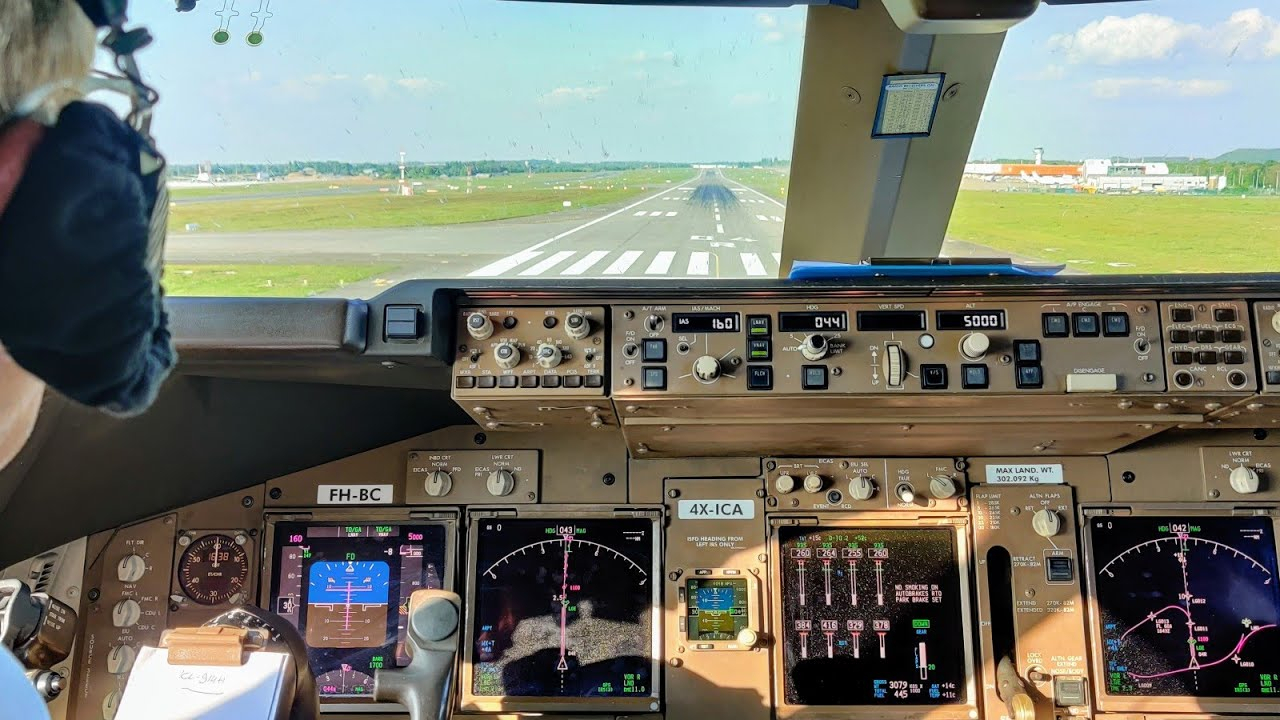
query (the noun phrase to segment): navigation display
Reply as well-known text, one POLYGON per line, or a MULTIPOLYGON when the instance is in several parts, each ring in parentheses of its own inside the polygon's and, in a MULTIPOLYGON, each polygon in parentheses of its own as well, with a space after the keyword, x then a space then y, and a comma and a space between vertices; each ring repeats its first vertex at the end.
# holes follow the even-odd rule
POLYGON ((749 626, 749 605, 748 586, 746 578, 692 578, 686 581, 686 592, 688 612, 687 624, 689 640, 698 641, 718 641, 735 640, 739 632, 749 626))
POLYGON ((966 653, 961 629, 966 621, 954 531, 946 528, 857 528, 823 529, 779 527, 782 588, 783 684, 788 705, 939 705, 966 702, 966 653))
POLYGON ((1100 626, 1104 689, 1109 695, 1214 698, 1274 697, 1280 693, 1280 592, 1276 583, 1277 561, 1273 521, 1270 517, 1161 517, 1140 516, 1095 518, 1088 523, 1095 570, 1093 576, 1100 626))
POLYGON ((408 600, 414 589, 442 587, 445 563, 445 528, 441 525, 308 524, 286 522, 275 525, 270 608, 300 629, 308 647, 308 656, 322 699, 372 700, 373 676, 378 668, 408 665, 409 659, 404 647, 408 600))
POLYGON ((479 697, 509 696, 586 698, 593 697, 647 697, 655 695, 653 681, 657 581, 652 577, 655 549, 654 522, 643 518, 553 519, 484 518, 476 521, 476 585, 471 616, 472 694, 479 697))

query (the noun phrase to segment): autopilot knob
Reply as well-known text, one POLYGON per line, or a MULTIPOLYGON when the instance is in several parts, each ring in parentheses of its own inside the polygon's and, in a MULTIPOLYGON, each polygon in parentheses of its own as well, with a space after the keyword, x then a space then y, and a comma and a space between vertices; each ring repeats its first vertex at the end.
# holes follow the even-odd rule
POLYGON ((1252 494, 1258 492, 1260 485, 1260 478, 1257 472, 1252 468, 1241 465, 1232 469, 1229 476, 1229 484, 1234 491, 1241 494, 1252 494))
POLYGON ((703 355, 694 360, 692 371, 695 379, 702 383, 707 384, 715 382, 721 376, 721 368, 719 360, 712 356, 708 355, 703 355))
POLYGON ((780 494, 787 494, 795 491, 797 484, 795 478, 788 474, 780 474, 775 480, 775 490, 780 494))
POLYGON ((829 348, 829 343, 826 337, 820 334, 811 334, 806 336, 800 344, 799 349, 803 357, 810 361, 818 361, 824 358, 828 354, 829 348))
POLYGON ((1049 538, 1055 536, 1061 532, 1063 521, 1061 516, 1057 511, 1047 508, 1043 508, 1036 511, 1032 516, 1032 527, 1034 532, 1042 537, 1049 538))
POLYGON ((505 342, 500 344, 494 349, 493 353, 495 361, 500 368, 506 370, 512 369, 520 363, 521 359, 521 350, 513 343, 505 342))
POLYGON ((815 494, 822 492, 826 485, 826 481, 822 476, 816 473, 809 473, 803 480, 803 488, 806 492, 815 494))
POLYGON ((563 358, 563 353, 559 347, 550 343, 543 343, 538 345, 535 351, 535 363, 540 367, 544 369, 552 369, 558 366, 561 362, 563 358))
POLYGON ((990 338, 984 333, 977 332, 965 335, 961 342, 961 353, 967 358, 971 360, 979 360, 983 358, 990 348, 990 338))
POLYGON ((564 324, 566 334, 571 338, 577 340, 587 337, 591 332, 591 327, 590 322, 584 314, 579 312, 572 312, 566 316, 564 324))
POLYGON ((112 609, 112 622, 115 627, 120 628, 131 627, 139 622, 141 615, 141 608, 138 602, 131 598, 125 598, 116 603, 112 609))
POLYGON ((857 501, 866 501, 872 499, 875 495, 878 489, 874 480, 865 476, 859 476, 850 480, 848 490, 851 497, 857 501))
POLYGON ((959 493, 959 487, 954 478, 946 475, 938 475, 930 478, 929 486, 930 492, 936 499, 948 499, 959 493))
POLYGON ((476 312, 468 316, 466 323, 468 334, 476 340, 484 340, 488 338, 493 334, 494 328, 492 322, 484 313, 476 312))
POLYGON ((431 497, 440 497, 446 495, 451 491, 452 485, 452 480, 451 476, 448 472, 441 470, 435 470, 428 476, 424 482, 424 490, 427 495, 431 497))
POLYGON ((882 370, 886 378, 886 382, 889 387, 900 387, 903 383, 906 365, 906 356, 899 344, 886 345, 882 361, 882 370))
POLYGON ((515 479, 513 475, 510 471, 504 469, 500 469, 491 472, 488 477, 486 485, 488 492, 495 497, 501 497, 509 494, 515 489, 515 479))

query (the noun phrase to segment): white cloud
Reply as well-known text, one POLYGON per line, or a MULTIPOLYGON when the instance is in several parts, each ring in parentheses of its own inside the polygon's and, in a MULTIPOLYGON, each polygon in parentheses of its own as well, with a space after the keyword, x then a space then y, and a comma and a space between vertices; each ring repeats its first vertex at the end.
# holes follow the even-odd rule
POLYGON ((756 24, 762 29, 770 30, 776 28, 778 25, 778 20, 776 16, 768 13, 761 12, 756 15, 756 24))
POLYGON ((1052 35, 1048 42, 1050 49, 1064 51, 1069 62, 1080 63, 1114 64, 1137 60, 1159 60, 1169 58, 1183 41, 1201 32, 1201 26, 1179 22, 1166 16, 1143 13, 1129 18, 1110 16, 1089 23, 1072 33, 1052 35))
POLYGON ((390 87, 390 80, 383 76, 371 73, 365 75, 362 80, 363 85, 372 96, 379 97, 386 94, 390 87))
POLYGON ((443 83, 424 77, 402 77, 394 81, 396 85, 411 91, 429 91, 442 87, 443 83))
POLYGON ((591 101, 605 92, 606 88, 599 86, 589 86, 585 87, 559 87, 542 95, 540 101, 547 104, 561 104, 569 102, 586 101, 591 101))
POLYGON ((779 31, 771 31, 764 34, 763 38, 766 43, 777 43, 782 41, 785 37, 783 33, 779 31))
POLYGON ((1174 80, 1166 77, 1115 77, 1096 80, 1091 85, 1093 96, 1104 99, 1112 99, 1129 96, 1210 97, 1224 94, 1231 89, 1230 83, 1224 81, 1201 79, 1174 80))
POLYGON ((1233 12, 1223 21, 1207 27, 1194 23, 1184 23, 1167 16, 1144 13, 1129 17, 1110 16, 1089 23, 1072 32, 1053 35, 1048 40, 1049 49, 1065 53, 1068 62, 1110 65, 1136 61, 1154 61, 1167 60, 1186 50, 1205 52, 1218 57, 1238 57, 1251 58, 1280 56, 1280 21, 1265 14, 1258 7, 1233 12))

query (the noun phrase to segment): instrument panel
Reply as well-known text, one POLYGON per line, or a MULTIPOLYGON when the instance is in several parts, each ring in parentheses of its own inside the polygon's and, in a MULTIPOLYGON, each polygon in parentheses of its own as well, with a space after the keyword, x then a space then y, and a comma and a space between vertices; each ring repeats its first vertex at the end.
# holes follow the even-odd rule
POLYGON ((477 424, 447 427, 91 537, 70 718, 109 718, 136 649, 167 627, 197 622, 239 602, 257 602, 302 630, 326 712, 387 713, 370 695, 376 671, 404 665, 406 599, 416 587, 454 589, 464 598, 455 710, 466 715, 526 714, 811 719, 1063 720, 1092 717, 1280 715, 1280 552, 1277 541, 1280 381, 1280 300, 1114 293, 1089 299, 1052 294, 892 297, 734 295, 715 299, 539 295, 538 302, 476 291, 447 308, 450 395, 477 424))

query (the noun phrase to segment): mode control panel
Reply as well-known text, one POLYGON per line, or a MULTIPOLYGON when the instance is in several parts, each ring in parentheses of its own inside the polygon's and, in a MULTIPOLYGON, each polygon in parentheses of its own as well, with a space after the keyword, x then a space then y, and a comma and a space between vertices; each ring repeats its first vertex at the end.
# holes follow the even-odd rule
POLYGON ((619 349, 614 358, 614 394, 751 395, 762 393, 1042 393, 1162 392, 1166 387, 1157 303, 1145 300, 834 303, 791 305, 692 305, 648 304, 614 307, 612 320, 619 349))
POLYGON ((966 488, 965 474, 959 461, 952 458, 771 458, 766 461, 766 489, 768 506, 781 510, 816 510, 837 511, 892 510, 917 512, 923 510, 953 511, 964 507, 966 488))
POLYGON ((460 398, 500 398, 558 396, 604 396, 608 348, 605 310, 601 307, 464 307, 459 309, 456 336, 458 344, 454 362, 453 393, 460 398))
POLYGON ((1165 351, 1170 390, 1185 391, 1250 391, 1258 388, 1247 302, 1235 300, 1195 301, 1163 301, 1160 308, 1164 323, 1165 351))

